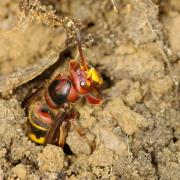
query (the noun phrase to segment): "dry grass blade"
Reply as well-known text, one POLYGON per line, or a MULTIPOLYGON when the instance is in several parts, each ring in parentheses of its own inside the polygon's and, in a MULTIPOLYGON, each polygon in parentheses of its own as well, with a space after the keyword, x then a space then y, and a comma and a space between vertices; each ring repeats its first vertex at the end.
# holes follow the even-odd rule
POLYGON ((72 19, 68 17, 60 17, 56 15, 54 10, 50 9, 49 9, 41 4, 40 1, 36 0, 25 0, 21 3, 20 4, 20 9, 29 20, 37 23, 44 24, 51 27, 57 27, 62 26, 65 30, 67 34, 67 37, 68 39, 77 37, 76 36, 76 31, 82 29, 83 26, 81 22, 77 19, 72 19))

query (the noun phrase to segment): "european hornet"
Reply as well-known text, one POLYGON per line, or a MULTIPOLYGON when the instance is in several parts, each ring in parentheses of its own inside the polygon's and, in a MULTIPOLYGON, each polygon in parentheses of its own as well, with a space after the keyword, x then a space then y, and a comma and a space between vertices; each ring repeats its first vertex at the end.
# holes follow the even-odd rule
MULTIPOLYGON (((102 100, 100 89, 103 82, 102 78, 99 72, 94 68, 89 66, 84 57, 81 44, 80 38, 80 34, 78 32, 77 38, 80 61, 76 60, 70 60, 69 65, 69 72, 62 73, 57 75, 56 78, 42 88, 38 90, 27 99, 25 101, 24 106, 26 109, 28 116, 28 125, 27 136, 34 142, 38 144, 54 144, 63 147, 65 143, 65 139, 67 135, 68 130, 69 122, 75 122, 77 115, 77 111, 73 108, 73 104, 77 102, 81 97, 85 97, 86 101, 91 104, 96 105, 101 104, 102 100)), ((77 131, 81 134, 83 134, 82 128, 77 127, 77 123, 74 123, 77 131)))

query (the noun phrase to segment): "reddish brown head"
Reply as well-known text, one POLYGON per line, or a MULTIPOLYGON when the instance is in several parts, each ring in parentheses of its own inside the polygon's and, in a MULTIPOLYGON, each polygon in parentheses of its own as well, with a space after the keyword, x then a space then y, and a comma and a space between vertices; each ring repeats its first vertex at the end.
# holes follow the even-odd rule
POLYGON ((84 58, 80 42, 79 43, 79 52, 81 60, 80 61, 72 60, 70 61, 69 66, 69 70, 72 81, 76 89, 80 95, 84 95, 89 103, 92 104, 100 104, 102 100, 100 89, 100 88, 103 83, 103 82, 102 78, 100 74, 95 68, 91 67, 90 68, 84 58))

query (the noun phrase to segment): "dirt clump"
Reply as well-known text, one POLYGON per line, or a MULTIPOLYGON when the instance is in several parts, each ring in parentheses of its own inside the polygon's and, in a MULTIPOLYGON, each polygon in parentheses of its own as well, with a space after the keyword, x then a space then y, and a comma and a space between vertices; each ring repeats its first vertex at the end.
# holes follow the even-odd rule
POLYGON ((19 5, 19 0, 15 1, 8 0, 0 2, 0 42, 1 46, 0 55, 0 138, 0 179, 29 179, 33 180, 44 179, 68 179, 72 180, 79 179, 162 179, 179 179, 180 175, 180 106, 179 97, 180 53, 179 44, 180 40, 178 24, 180 20, 179 1, 175 0, 165 1, 161 0, 153 1, 146 0, 138 1, 126 0, 128 1, 114 0, 114 5, 111 0, 98 1, 92 0, 65 1, 57 0, 37 1, 31 0, 19 5), (75 32, 74 28, 81 30, 83 49, 84 54, 89 64, 94 66, 102 75, 104 79, 104 84, 102 88, 103 102, 101 106, 94 106, 87 104, 82 100, 75 106, 79 114, 77 122, 84 131, 85 135, 81 137, 71 123, 64 150, 60 147, 53 145, 42 146, 34 143, 26 137, 27 119, 25 110, 22 106, 23 100, 41 85, 54 77, 55 74, 67 71, 69 59, 78 59, 76 48, 75 32), (118 12, 113 11, 116 5, 118 12))

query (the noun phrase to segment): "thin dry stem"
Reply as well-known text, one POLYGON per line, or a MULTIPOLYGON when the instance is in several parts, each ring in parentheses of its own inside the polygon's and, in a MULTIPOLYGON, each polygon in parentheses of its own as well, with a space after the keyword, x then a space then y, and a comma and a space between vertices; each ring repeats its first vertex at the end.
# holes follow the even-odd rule
POLYGON ((111 1, 113 5, 114 10, 117 14, 118 13, 118 9, 114 0, 111 0, 111 1))
POLYGON ((76 37, 77 31, 78 30, 79 32, 82 27, 82 25, 80 21, 76 19, 72 19, 68 17, 60 17, 56 15, 54 10, 49 9, 41 4, 38 0, 24 0, 20 5, 20 9, 25 16, 31 21, 33 21, 37 23, 44 24, 51 27, 57 27, 62 26, 65 30, 67 34, 67 38, 70 39, 76 37))

